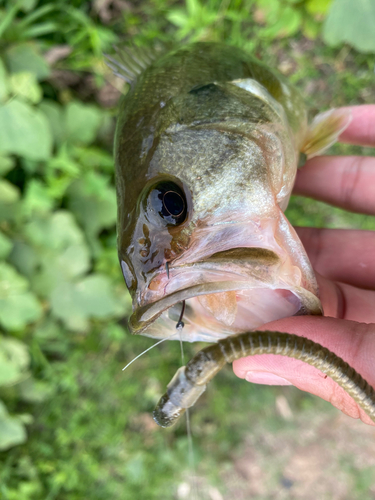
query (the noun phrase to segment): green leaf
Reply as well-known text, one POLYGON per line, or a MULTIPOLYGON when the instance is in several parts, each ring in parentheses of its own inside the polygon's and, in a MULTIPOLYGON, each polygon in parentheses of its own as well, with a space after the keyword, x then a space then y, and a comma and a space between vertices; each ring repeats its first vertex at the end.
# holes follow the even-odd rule
POLYGON ((313 15, 325 15, 330 7, 332 3, 332 0, 307 0, 306 5, 306 11, 313 15))
MULTIPOLYGON (((65 211, 59 211, 46 217, 41 217, 26 225, 25 229, 25 233, 33 244, 41 248, 47 248, 52 250, 57 253, 61 254, 69 248, 74 247, 74 251, 78 251, 78 247, 84 246, 84 237, 72 214, 65 211)), ((85 263, 76 267, 78 275, 86 271, 89 265, 85 258, 85 263)), ((76 276, 75 272, 73 275, 76 276)))
POLYGON ((22 0, 20 7, 24 12, 29 12, 34 9, 36 5, 38 0, 22 0))
POLYGON ((25 378, 30 362, 30 358, 27 346, 23 343, 16 339, 0 336, 0 386, 16 384, 25 378))
POLYGON ((67 140, 70 142, 80 144, 89 144, 94 141, 95 138, 101 124, 103 114, 99 109, 91 105, 86 105, 79 102, 72 102, 67 105, 65 113, 66 126, 67 140))
POLYGON ((173 24, 178 27, 181 28, 185 27, 188 23, 189 19, 185 10, 176 8, 166 14, 167 19, 173 24))
POLYGON ((315 39, 318 35, 320 31, 320 24, 312 18, 307 16, 304 20, 303 25, 303 33, 307 38, 311 39, 315 39))
POLYGON ((5 205, 10 204, 17 202, 20 196, 19 189, 11 183, 6 180, 2 179, 0 179, 0 203, 5 205))
POLYGON ((0 450, 6 450, 16 445, 22 444, 27 440, 27 436, 25 428, 20 418, 14 417, 9 416, 5 406, 0 400, 0 450))
POLYGON ((276 22, 263 30, 262 33, 269 37, 274 36, 279 36, 283 37, 290 36, 297 32, 301 25, 302 17, 300 12, 294 8, 289 6, 280 6, 280 10, 276 22))
POLYGON ((125 313, 124 299, 115 297, 114 291, 108 278, 97 274, 93 274, 76 283, 64 283, 59 285, 53 292, 51 296, 51 305, 52 311, 55 317, 60 319, 65 323, 67 327, 73 330, 84 330, 87 326, 87 320, 91 318, 108 318, 112 316, 120 316, 125 313))
POLYGON ((80 147, 76 146, 74 149, 74 154, 76 157, 79 164, 82 164, 91 170, 96 169, 113 174, 114 170, 114 161, 113 156, 106 151, 95 147, 80 147))
POLYGON ((39 380, 35 380, 31 377, 20 383, 18 389, 19 389, 22 400, 32 403, 40 403, 44 401, 49 398, 52 393, 53 389, 48 383, 39 380))
POLYGON ((9 254, 11 250, 13 245, 12 241, 8 238, 0 231, 0 259, 5 259, 9 254))
POLYGON ((86 231, 91 236, 95 236, 101 229, 113 226, 116 222, 116 201, 115 190, 108 185, 109 181, 105 176, 90 171, 83 179, 75 182, 70 188, 67 193, 68 197, 68 207, 75 215, 78 221, 82 224, 86 231))
POLYGON ((29 101, 34 104, 39 102, 42 97, 42 90, 38 83, 34 74, 27 72, 17 72, 19 73, 12 74, 9 79, 9 88, 12 93, 29 101))
POLYGON ((23 241, 15 240, 13 248, 9 258, 10 263, 14 265, 19 272, 24 275, 29 279, 31 278, 39 264, 39 257, 36 251, 29 245, 23 241))
POLYGON ((39 260, 39 265, 32 279, 33 287, 41 296, 48 297, 59 283, 69 281, 79 277, 86 273, 90 266, 90 258, 88 249, 82 232, 71 214, 67 212, 61 211, 53 214, 37 218, 25 226, 25 234, 35 250, 39 260))
POLYGON ((3 62, 1 58, 0 59, 0 101, 4 101, 8 95, 7 78, 6 70, 3 62))
POLYGON ((14 159, 10 157, 4 156, 3 157, 0 153, 0 175, 4 175, 14 167, 15 163, 14 159))
POLYGON ((375 52, 375 2, 372 0, 358 0, 354 2, 351 0, 334 0, 331 8, 324 24, 323 33, 324 40, 330 45, 336 46, 341 43, 348 43, 358 50, 364 52, 375 52))
POLYGON ((47 117, 54 140, 55 143, 59 144, 63 141, 64 137, 64 126, 63 111, 61 106, 57 102, 47 99, 43 99, 39 107, 39 108, 45 115, 47 117))
POLYGON ((26 279, 22 276, 11 266, 4 262, 0 262, 0 324, 6 329, 11 330, 19 330, 23 328, 28 324, 39 319, 42 313, 42 309, 37 299, 28 289, 29 285, 26 279))
POLYGON ((54 202, 53 198, 49 195, 47 187, 40 181, 36 179, 31 179, 27 185, 25 196, 23 200, 22 206, 22 210, 24 215, 29 218, 36 213, 44 213, 48 212, 52 209, 54 202))
POLYGON ((25 44, 13 45, 7 50, 5 54, 11 73, 24 72, 33 73, 38 80, 42 80, 48 77, 50 73, 50 70, 45 60, 40 54, 34 43, 23 43, 25 44))
POLYGON ((0 106, 0 130, 2 131, 0 135, 0 151, 15 154, 36 160, 44 160, 49 158, 51 154, 52 144, 52 138, 46 117, 39 111, 33 108, 27 104, 17 99, 13 99, 4 105, 0 106))

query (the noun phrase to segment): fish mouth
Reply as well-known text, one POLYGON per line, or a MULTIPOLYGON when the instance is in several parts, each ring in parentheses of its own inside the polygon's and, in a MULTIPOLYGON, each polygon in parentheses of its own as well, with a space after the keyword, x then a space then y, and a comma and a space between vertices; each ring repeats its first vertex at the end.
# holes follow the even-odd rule
POLYGON ((284 257, 283 259, 273 251, 265 248, 251 248, 241 247, 215 253, 201 261, 169 267, 169 277, 165 270, 160 271, 151 279, 140 306, 136 308, 129 320, 129 325, 133 333, 159 338, 181 338, 188 341, 202 340, 211 342, 234 334, 253 329, 272 320, 294 315, 322 315, 322 310, 319 298, 303 286, 300 270, 284 257), (177 333, 176 326, 181 310, 181 302, 186 301, 186 308, 183 320, 185 325, 183 332, 177 333))

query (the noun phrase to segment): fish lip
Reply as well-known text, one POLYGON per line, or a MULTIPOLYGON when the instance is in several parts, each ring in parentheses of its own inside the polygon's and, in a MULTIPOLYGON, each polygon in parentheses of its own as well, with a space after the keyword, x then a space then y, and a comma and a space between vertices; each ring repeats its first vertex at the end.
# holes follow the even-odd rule
MULTIPOLYGON (((129 325, 133 334, 141 334, 151 324, 165 311, 179 302, 201 295, 224 292, 241 290, 254 289, 254 284, 248 281, 232 279, 228 280, 199 283, 189 287, 182 288, 168 294, 157 300, 148 302, 141 305, 135 309, 129 320, 129 325)), ((219 261, 227 261, 228 257, 235 258, 234 262, 243 262, 247 256, 251 255, 258 265, 262 265, 262 257, 268 256, 272 261, 272 265, 281 265, 280 257, 274 252, 268 249, 256 247, 240 247, 215 253, 208 257, 197 262, 170 267, 169 272, 172 270, 181 270, 190 267, 200 268, 219 261), (237 254, 241 254, 242 258, 236 258, 237 254)), ((280 289, 284 288, 290 290, 301 299, 301 308, 295 315, 311 314, 309 315, 322 315, 322 308, 319 298, 311 292, 300 286, 282 286, 281 284, 274 289, 280 289)), ((153 276, 151 281, 162 274, 166 274, 165 271, 160 271, 153 276)), ((259 280, 259 285, 262 286, 262 280, 259 280)))

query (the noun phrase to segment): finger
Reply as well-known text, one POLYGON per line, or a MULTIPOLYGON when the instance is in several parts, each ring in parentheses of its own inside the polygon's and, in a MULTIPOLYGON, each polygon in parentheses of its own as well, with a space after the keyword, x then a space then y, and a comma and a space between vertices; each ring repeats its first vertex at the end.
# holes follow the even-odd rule
MULTIPOLYGON (((335 353, 347 362, 375 388, 374 356, 375 350, 375 325, 368 325, 329 318, 319 318, 307 316, 288 318, 264 325, 260 330, 274 330, 296 334, 306 337, 322 345, 335 353)), ((325 400, 330 402, 336 407, 353 418, 361 418, 365 423, 374 425, 372 421, 345 391, 329 378, 324 375, 317 369, 301 361, 277 355, 259 355, 239 359, 233 363, 234 373, 239 377, 254 383, 278 384, 277 377, 281 379, 282 385, 289 383, 302 390, 318 396, 325 400), (268 382, 263 378, 264 374, 268 374, 268 382), (274 381, 270 378, 276 376, 274 381)))
POLYGON ((366 146, 375 146, 375 105, 366 105, 347 107, 343 109, 350 109, 352 116, 352 120, 349 126, 340 136, 339 141, 342 142, 366 146))
POLYGON ((295 227, 296 231, 304 246, 314 269, 324 277, 362 288, 375 289, 375 232, 371 231, 332 229, 326 229, 295 227))
POLYGON ((296 181, 294 189, 295 194, 311 197, 349 210, 366 214, 375 214, 375 157, 349 156, 320 156, 309 160, 304 167, 300 169, 297 173, 296 181))
POLYGON ((375 290, 363 290, 344 283, 329 280, 325 278, 317 273, 317 278, 319 286, 320 296, 325 316, 365 323, 375 323, 375 290))

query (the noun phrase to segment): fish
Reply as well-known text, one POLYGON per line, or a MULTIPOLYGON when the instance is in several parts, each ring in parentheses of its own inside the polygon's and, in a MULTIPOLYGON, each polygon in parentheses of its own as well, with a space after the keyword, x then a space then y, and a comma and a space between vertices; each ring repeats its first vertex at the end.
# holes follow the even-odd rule
POLYGON ((132 333, 161 339, 155 345, 165 340, 204 341, 211 343, 177 371, 153 411, 154 421, 161 427, 173 426, 205 391, 207 384, 224 365, 242 357, 260 354, 276 354, 301 360, 317 368, 338 383, 375 423, 375 391, 354 369, 333 353, 306 338, 280 332, 256 331, 260 326, 271 321, 294 315, 323 315, 316 278, 302 243, 284 214, 292 191, 298 166, 327 149, 350 123, 351 113, 344 109, 334 109, 318 114, 310 123, 302 95, 283 76, 241 49, 220 43, 198 42, 172 50, 119 47, 115 57, 109 56, 108 62, 114 73, 130 85, 121 103, 116 127, 114 147, 118 212, 118 255, 125 281, 132 298, 133 311, 128 322, 132 333))
POLYGON ((107 58, 114 73, 130 85, 120 104, 114 143, 118 216, 118 254, 124 278, 132 298, 133 311, 128 322, 132 333, 160 339, 213 342, 254 329, 271 321, 295 315, 319 315, 323 314, 316 278, 303 246, 285 214, 299 164, 329 148, 351 121, 350 111, 334 109, 318 114, 309 124, 307 109, 300 93, 285 77, 242 49, 221 43, 199 42, 169 50, 118 48, 115 56, 107 58), (183 328, 176 329, 183 308, 183 328))

